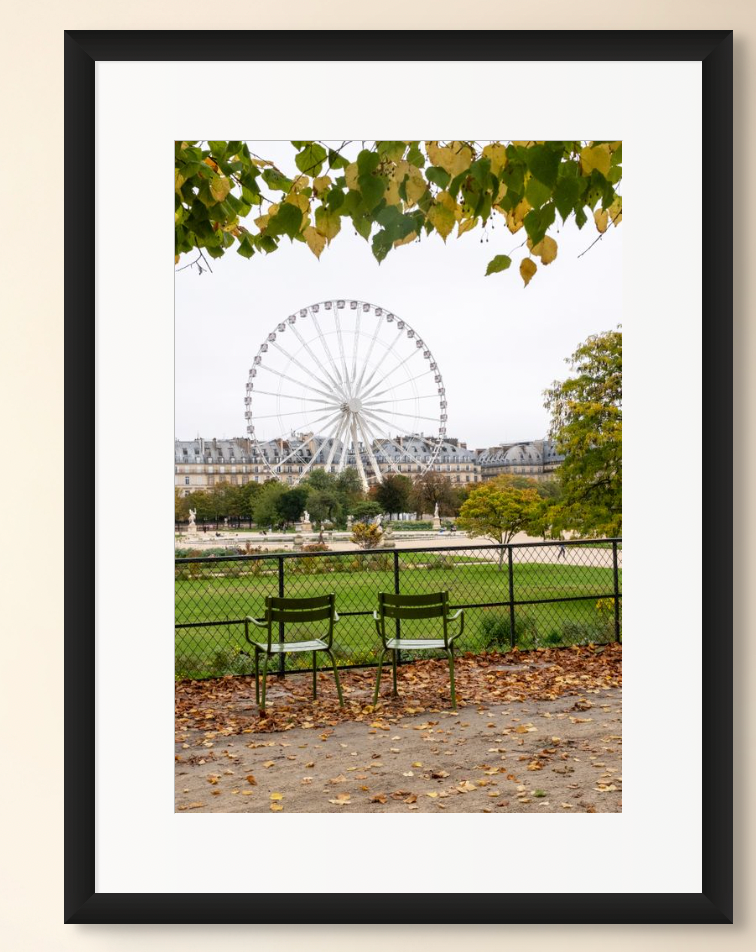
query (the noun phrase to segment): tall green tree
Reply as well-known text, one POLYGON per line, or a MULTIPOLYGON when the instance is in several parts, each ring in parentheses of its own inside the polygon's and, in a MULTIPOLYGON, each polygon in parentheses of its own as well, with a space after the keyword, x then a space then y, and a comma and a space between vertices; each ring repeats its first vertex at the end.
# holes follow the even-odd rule
MULTIPOLYGON (((546 266, 557 258, 557 243, 552 234, 560 223, 572 218, 581 229, 590 218, 601 235, 622 221, 622 200, 617 190, 622 176, 622 143, 618 141, 407 141, 375 141, 358 146, 347 141, 336 148, 321 141, 292 141, 292 161, 283 168, 251 152, 245 141, 212 140, 205 142, 191 140, 175 142, 175 262, 184 252, 198 255, 191 263, 201 270, 210 267, 205 254, 216 259, 232 248, 245 257, 276 252, 284 237, 305 246, 318 257, 348 224, 369 243, 378 263, 394 249, 437 233, 443 241, 484 227, 496 217, 512 235, 524 230, 524 253, 518 269, 526 287, 541 265, 546 266)), ((511 241, 506 235, 500 250, 487 265, 486 276, 511 268, 511 241)))
POLYGON ((414 479, 411 504, 418 515, 433 513, 437 503, 439 507, 439 514, 443 516, 455 515, 458 511, 459 497, 449 477, 444 474, 430 470, 414 479))
POLYGON ((260 493, 255 497, 253 505, 253 518, 256 524, 262 528, 269 526, 281 526, 285 520, 282 516, 278 506, 279 500, 287 491, 286 485, 276 480, 270 480, 263 485, 260 493))
POLYGON ((334 523, 339 523, 343 521, 344 507, 343 499, 335 487, 331 488, 310 488, 307 493, 307 507, 312 520, 320 523, 327 521, 334 523))
POLYGON ((622 529, 622 332, 617 329, 589 337, 567 361, 574 374, 562 382, 557 381, 545 393, 545 405, 551 414, 551 435, 566 458, 558 470, 563 496, 559 503, 559 520, 563 526, 575 529, 585 536, 620 536, 622 529))
POLYGON ((400 513, 409 511, 409 507, 413 489, 412 480, 405 476, 397 474, 384 477, 383 481, 372 488, 369 496, 382 507, 382 512, 389 513, 400 513))
MULTIPOLYGON (((524 531, 534 514, 535 509, 539 502, 539 497, 535 486, 524 488, 515 484, 516 477, 503 475, 474 487, 462 507, 456 524, 472 537, 485 537, 498 544, 507 544, 519 531, 524 531)), ((503 548, 499 555, 499 568, 503 567, 503 548)))
POLYGON ((306 488, 302 487, 296 487, 285 490, 278 498, 276 508, 284 522, 290 523, 299 521, 306 507, 308 493, 306 488))

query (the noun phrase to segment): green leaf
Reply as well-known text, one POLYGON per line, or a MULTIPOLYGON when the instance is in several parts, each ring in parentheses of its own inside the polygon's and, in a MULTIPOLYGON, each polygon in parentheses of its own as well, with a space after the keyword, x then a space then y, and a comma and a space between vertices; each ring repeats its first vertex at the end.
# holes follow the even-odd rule
POLYGON ((385 158, 392 162, 399 162, 403 157, 407 147, 403 141, 377 141, 376 146, 378 153, 381 158, 385 158))
POLYGON ((478 183, 481 189, 487 189, 490 184, 490 175, 491 163, 489 158, 480 158, 471 164, 469 168, 468 174, 472 176, 478 183))
POLYGON ((326 203, 329 209, 333 211, 337 210, 344 204, 345 198, 345 193, 340 189, 333 187, 327 192, 326 199, 326 203))
POLYGON ((359 174, 358 182, 366 210, 369 212, 373 211, 380 202, 384 195, 386 184, 383 177, 369 173, 359 174))
POLYGON ((503 271, 509 268, 512 262, 510 257, 506 255, 496 255, 488 264, 486 272, 486 276, 503 271))
POLYGON ((406 156, 408 162, 418 168, 423 168, 425 165, 425 157, 419 148, 417 142, 413 142, 406 156))
POLYGON ((378 154, 370 150, 363 150, 358 154, 357 161, 358 171, 360 175, 365 175, 374 172, 380 163, 380 158, 378 154))
POLYGON ((295 163, 300 172, 313 176, 319 175, 324 161, 327 155, 326 149, 318 143, 312 142, 306 145, 295 157, 295 163))
POLYGON ((385 258, 393 246, 393 241, 387 230, 380 230, 374 237, 372 243, 372 247, 373 255, 379 263, 385 258))
POLYGON ((358 234, 366 240, 368 240, 372 229, 372 220, 369 216, 356 212, 351 216, 354 227, 358 234))
POLYGON ((564 221, 569 217, 579 200, 579 186, 578 181, 575 177, 559 178, 554 194, 554 202, 559 213, 564 221))
POLYGON ((527 184, 525 191, 525 196, 533 209, 538 209, 548 201, 551 197, 552 189, 542 183, 534 177, 531 177, 527 184))
POLYGON ((287 202, 281 205, 278 212, 269 221, 265 230, 267 236, 276 236, 284 234, 292 238, 297 234, 302 222, 302 211, 295 205, 287 202))
POLYGON ((551 189, 556 185, 563 150, 559 142, 558 148, 542 145, 535 145, 527 149, 526 156, 529 172, 540 182, 551 189))
POLYGON ((271 189, 289 193, 292 185, 292 180, 282 175, 277 169, 271 168, 266 168, 262 173, 262 177, 271 189))
POLYGON ((208 143, 213 157, 217 160, 219 160, 223 158, 226 152, 227 142, 224 140, 209 140, 208 143))
POLYGON ((430 182, 437 185, 440 189, 445 189, 452 177, 443 168, 432 166, 426 170, 425 175, 426 179, 430 182))
POLYGON ((328 153, 328 162, 332 170, 344 169, 349 165, 349 161, 338 153, 338 152, 331 150, 328 153))
POLYGON ((250 235, 244 235, 239 242, 239 247, 235 250, 244 258, 251 258, 255 252, 255 248, 252 242, 250 235))

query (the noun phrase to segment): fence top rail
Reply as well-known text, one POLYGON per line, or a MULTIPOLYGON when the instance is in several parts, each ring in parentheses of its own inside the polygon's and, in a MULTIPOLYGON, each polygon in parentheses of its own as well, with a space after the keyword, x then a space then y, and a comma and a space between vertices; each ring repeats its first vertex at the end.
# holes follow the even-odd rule
POLYGON ((269 560, 280 560, 296 558, 318 558, 334 556, 389 556, 409 554, 443 553, 447 552, 463 554, 472 551, 539 548, 561 546, 591 546, 611 544, 621 545, 622 538, 599 538, 574 540, 496 544, 482 544, 382 549, 350 550, 333 550, 314 552, 299 551, 293 552, 280 552, 175 558, 175 564, 212 563, 269 560))

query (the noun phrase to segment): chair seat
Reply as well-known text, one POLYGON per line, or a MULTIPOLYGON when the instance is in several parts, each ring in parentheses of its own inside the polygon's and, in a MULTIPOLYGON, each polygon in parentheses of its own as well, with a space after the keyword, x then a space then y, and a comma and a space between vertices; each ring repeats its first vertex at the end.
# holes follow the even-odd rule
POLYGON ((399 650, 438 649, 445 649, 445 644, 443 639, 387 639, 386 644, 387 648, 399 650))
MULTIPOLYGON (((285 653, 324 650, 328 650, 328 645, 322 640, 314 639, 316 640, 297 642, 271 643, 270 650, 271 653, 285 653)), ((268 647, 267 643, 262 643, 256 642, 255 646, 263 651, 268 652, 268 647)))

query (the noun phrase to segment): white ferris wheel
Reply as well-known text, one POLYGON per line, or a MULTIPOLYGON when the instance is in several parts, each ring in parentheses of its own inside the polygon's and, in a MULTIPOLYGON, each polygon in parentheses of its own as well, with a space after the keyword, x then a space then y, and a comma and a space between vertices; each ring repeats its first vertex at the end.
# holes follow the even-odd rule
POLYGON ((388 310, 363 301, 337 299, 321 302, 302 309, 276 325, 258 349, 246 384, 245 411, 248 433, 269 476, 297 483, 315 467, 337 474, 354 465, 365 488, 390 473, 422 473, 432 465, 446 436, 447 404, 443 379, 428 345, 408 323, 388 310))

